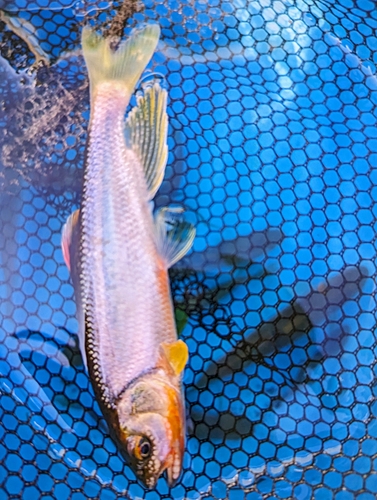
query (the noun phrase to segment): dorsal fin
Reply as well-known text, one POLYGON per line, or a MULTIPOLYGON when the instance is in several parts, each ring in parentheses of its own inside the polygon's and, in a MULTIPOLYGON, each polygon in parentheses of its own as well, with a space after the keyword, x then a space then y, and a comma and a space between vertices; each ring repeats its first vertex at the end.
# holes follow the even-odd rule
POLYGON ((71 270, 71 255, 70 248, 71 248, 73 232, 78 223, 79 219, 79 211, 78 209, 72 213, 68 218, 66 222, 63 227, 61 240, 61 244, 63 256, 65 262, 70 272, 71 270))
POLYGON ((148 87, 144 90, 144 94, 137 97, 137 105, 132 109, 127 118, 125 126, 125 136, 127 144, 137 155, 143 167, 149 191, 149 199, 153 198, 160 186, 163 179, 168 155, 167 140, 168 119, 166 111, 167 95, 166 91, 157 83, 152 86, 148 87))
POLYGON ((80 262, 79 255, 80 225, 80 210, 78 209, 70 215, 63 227, 61 240, 61 244, 64 260, 69 270, 75 293, 77 312, 77 316, 79 327, 78 332, 80 352, 81 350, 84 365, 87 369, 87 361, 85 347, 85 325, 84 314, 82 308, 82 302, 81 295, 79 263, 80 262))

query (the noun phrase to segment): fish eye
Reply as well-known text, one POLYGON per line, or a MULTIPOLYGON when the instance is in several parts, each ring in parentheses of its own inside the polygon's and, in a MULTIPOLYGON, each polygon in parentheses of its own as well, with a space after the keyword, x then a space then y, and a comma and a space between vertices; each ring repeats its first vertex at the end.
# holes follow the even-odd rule
POLYGON ((152 449, 151 443, 146 437, 142 436, 133 436, 128 445, 128 452, 132 457, 132 455, 139 461, 145 460, 150 456, 151 452, 151 447, 152 449))
POLYGON ((142 438, 139 443, 138 448, 140 456, 144 459, 149 457, 151 450, 151 445, 149 441, 145 438, 142 438))

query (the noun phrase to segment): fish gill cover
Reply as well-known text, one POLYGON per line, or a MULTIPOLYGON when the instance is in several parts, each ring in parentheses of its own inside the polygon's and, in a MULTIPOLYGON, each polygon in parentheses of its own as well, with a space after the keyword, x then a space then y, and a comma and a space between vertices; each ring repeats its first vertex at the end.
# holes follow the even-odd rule
POLYGON ((236 500, 293 499, 375 500, 377 492, 376 305, 377 83, 376 75, 377 19, 375 3, 367 0, 277 0, 101 2, 2 0, 0 79, 1 111, 0 212, 0 498, 200 499, 208 498, 236 500), (132 27, 152 20, 162 27, 161 43, 149 69, 163 76, 169 96, 169 156, 165 179, 155 199, 156 208, 173 202, 185 207, 198 232, 191 255, 170 271, 178 327, 191 352, 184 379, 189 425, 183 475, 171 491, 163 477, 150 493, 142 488, 110 439, 78 351, 73 291, 60 249, 61 226, 79 203, 89 110, 88 82, 78 43, 81 26, 90 22, 111 35, 127 34, 132 27))

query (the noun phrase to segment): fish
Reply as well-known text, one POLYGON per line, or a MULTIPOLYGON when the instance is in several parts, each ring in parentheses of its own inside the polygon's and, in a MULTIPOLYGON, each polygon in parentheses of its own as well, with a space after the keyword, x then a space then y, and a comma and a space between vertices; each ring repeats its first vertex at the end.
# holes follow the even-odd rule
POLYGON ((136 104, 125 118, 126 111, 141 75, 151 59, 159 41, 160 29, 157 24, 149 24, 132 32, 128 39, 114 48, 114 41, 97 34, 89 28, 84 28, 82 34, 82 49, 89 75, 90 97, 90 114, 81 207, 70 215, 62 230, 62 253, 70 272, 76 298, 80 349, 102 411, 120 450, 141 482, 148 488, 153 488, 164 471, 171 487, 180 477, 185 446, 185 402, 182 387, 182 374, 188 358, 188 347, 177 335, 168 273, 168 269, 188 252, 195 238, 195 227, 184 219, 181 207, 161 207, 153 213, 151 203, 163 180, 168 155, 167 140, 168 121, 167 110, 167 91, 156 81, 150 81, 136 97, 136 104))

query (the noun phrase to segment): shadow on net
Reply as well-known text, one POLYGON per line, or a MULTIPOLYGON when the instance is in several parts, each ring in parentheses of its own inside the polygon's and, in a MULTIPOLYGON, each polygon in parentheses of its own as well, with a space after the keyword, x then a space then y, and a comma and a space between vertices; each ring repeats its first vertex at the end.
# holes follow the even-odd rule
MULTIPOLYGON (((343 354, 353 348, 355 329, 355 309, 361 299, 371 300, 369 271, 362 267, 349 266, 341 272, 330 273, 328 277, 316 283, 305 297, 296 298, 277 310, 276 314, 266 319, 254 329, 246 328, 239 331, 236 318, 232 318, 230 309, 220 303, 226 287, 208 287, 195 276, 190 278, 200 292, 196 297, 197 301, 203 308, 200 314, 193 306, 185 312, 190 319, 194 332, 205 324, 206 310, 216 319, 206 327, 207 333, 198 343, 197 352, 191 357, 191 368, 196 358, 201 357, 200 369, 191 369, 186 384, 187 395, 193 427, 192 431, 198 439, 208 439, 217 444, 226 441, 235 443, 248 436, 260 432, 259 424, 277 425, 279 415, 284 414, 288 404, 304 405, 309 403, 321 409, 326 397, 322 383, 326 373, 326 367, 338 362, 343 354)), ((237 258, 233 258, 234 269, 227 287, 228 293, 238 284, 237 269, 242 262, 237 258)), ((249 273, 243 282, 257 280, 263 282, 263 274, 256 276, 249 273)))
POLYGON ((103 433, 108 434, 107 427, 96 402, 93 391, 84 368, 76 337, 64 328, 58 328, 54 335, 26 330, 17 333, 18 345, 19 367, 21 378, 26 389, 32 385, 33 389, 32 394, 35 399, 35 409, 43 415, 47 411, 47 421, 55 421, 57 417, 67 425, 62 425, 63 430, 68 430, 74 434, 75 422, 83 421, 91 427, 97 428, 103 433), (25 379, 30 381, 25 385, 25 379))

